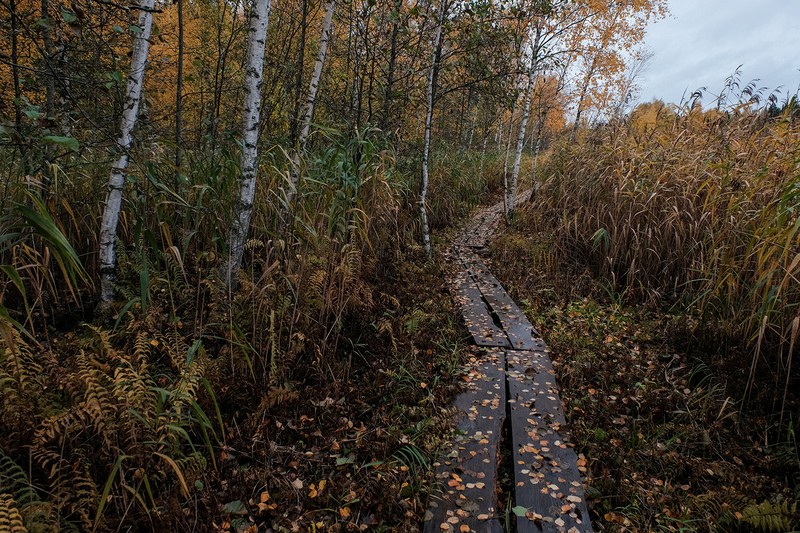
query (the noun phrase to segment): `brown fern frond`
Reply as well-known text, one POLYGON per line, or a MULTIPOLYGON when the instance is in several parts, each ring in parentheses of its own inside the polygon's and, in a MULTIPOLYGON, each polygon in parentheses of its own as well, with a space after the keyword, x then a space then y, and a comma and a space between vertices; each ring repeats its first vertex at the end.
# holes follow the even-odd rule
POLYGON ((10 328, 8 335, 0 336, 0 346, 4 347, 3 356, 0 360, 0 371, 16 382, 19 392, 38 390, 41 386, 41 380, 42 368, 27 342, 22 337, 17 328, 10 328))
POLYGON ((27 533, 28 531, 24 524, 23 520, 16 503, 13 497, 9 494, 0 494, 0 531, 12 533, 27 533))
POLYGON ((325 269, 318 269, 309 276, 308 283, 308 289, 310 293, 314 296, 318 297, 322 297, 324 293, 324 285, 327 278, 327 273, 325 269))

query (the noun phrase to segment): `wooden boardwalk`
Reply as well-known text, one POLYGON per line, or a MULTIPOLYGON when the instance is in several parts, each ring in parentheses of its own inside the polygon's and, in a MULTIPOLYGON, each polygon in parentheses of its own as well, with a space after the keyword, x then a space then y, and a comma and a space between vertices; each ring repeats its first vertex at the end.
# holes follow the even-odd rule
MULTIPOLYGON (((466 377, 467 389, 456 398, 457 434, 449 448, 435 464, 438 488, 431 497, 423 528, 426 533, 447 531, 502 533, 509 516, 518 532, 592 532, 581 475, 586 462, 577 456, 570 443, 549 350, 525 315, 487 268, 480 255, 503 215, 501 204, 482 209, 472 218, 447 252, 453 268, 447 277, 451 292, 461 307, 465 324, 476 344, 466 377), (508 475, 513 481, 513 510, 498 510, 498 482, 501 463, 514 469, 508 475)), ((528 197, 528 192, 518 194, 518 201, 528 197)))

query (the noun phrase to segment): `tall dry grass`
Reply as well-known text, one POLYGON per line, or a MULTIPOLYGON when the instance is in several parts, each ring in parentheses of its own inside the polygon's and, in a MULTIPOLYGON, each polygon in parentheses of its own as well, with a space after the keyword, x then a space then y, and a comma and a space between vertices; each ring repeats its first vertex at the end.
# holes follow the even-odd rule
POLYGON ((555 148, 537 193, 538 208, 551 223, 566 252, 587 265, 618 294, 630 300, 672 304, 695 315, 701 326, 712 325, 727 338, 744 342, 753 352, 744 396, 751 395, 754 385, 775 390, 774 400, 782 410, 796 376, 797 361, 791 368, 800 320, 800 142, 800 116, 795 98, 778 111, 773 102, 761 108, 745 95, 727 107, 704 111, 697 105, 670 108, 659 103, 645 104, 624 120, 587 131, 575 141, 562 143, 555 148))

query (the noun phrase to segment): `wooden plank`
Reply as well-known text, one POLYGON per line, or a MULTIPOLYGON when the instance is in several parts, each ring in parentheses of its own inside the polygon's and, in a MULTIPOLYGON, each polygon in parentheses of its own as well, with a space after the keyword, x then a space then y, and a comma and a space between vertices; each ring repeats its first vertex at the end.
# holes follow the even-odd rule
POLYGON ((475 343, 479 346, 510 347, 511 345, 504 331, 494 323, 488 306, 477 286, 472 278, 462 271, 455 274, 449 281, 454 298, 461 307, 463 319, 468 330, 472 336, 475 343))
POLYGON ((544 345, 533 325, 528 320, 524 313, 505 291, 501 284, 488 270, 484 263, 474 256, 465 263, 467 270, 475 281, 483 297, 497 317, 512 347, 517 350, 533 350, 542 349, 544 345))
POLYGON ((574 450, 564 429, 566 425, 551 362, 545 351, 507 351, 507 373, 515 485, 515 506, 525 507, 527 514, 517 517, 517 533, 537 532, 591 532, 591 525, 585 498, 578 457, 574 450))
POLYGON ((499 515, 496 487, 499 448, 502 442, 502 427, 505 416, 506 394, 504 369, 505 365, 504 351, 500 349, 483 349, 473 358, 467 378, 468 382, 467 389, 458 396, 454 404, 457 410, 457 435, 448 452, 435 463, 435 475, 440 486, 438 491, 431 495, 422 530, 427 533, 440 533, 444 531, 460 532, 461 525, 469 525, 470 531, 490 533, 503 533, 499 515))

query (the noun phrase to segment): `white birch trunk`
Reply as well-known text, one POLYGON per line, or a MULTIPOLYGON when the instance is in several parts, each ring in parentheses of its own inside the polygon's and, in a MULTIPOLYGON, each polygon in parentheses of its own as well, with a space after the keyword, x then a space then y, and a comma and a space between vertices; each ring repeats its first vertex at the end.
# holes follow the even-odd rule
POLYGON ((503 197, 504 213, 507 218, 509 213, 508 208, 508 202, 509 182, 508 167, 511 144, 513 133, 514 117, 516 113, 518 102, 518 96, 514 101, 512 108, 511 115, 509 119, 507 136, 504 159, 503 172, 503 197))
POLYGON ((239 192, 229 237, 229 256, 223 272, 223 276, 227 290, 233 290, 236 285, 236 277, 241 264, 245 243, 249 230, 254 201, 258 162, 258 140, 260 116, 261 94, 266 35, 271 5, 271 0, 253 0, 250 18, 248 45, 245 66, 243 119, 243 144, 241 160, 242 172, 239 187, 239 192))
POLYGON ((305 154, 309 137, 318 88, 328 48, 336 0, 329 0, 326 4, 319 49, 309 85, 301 131, 298 140, 298 148, 292 161, 291 182, 291 187, 287 194, 287 206, 291 206, 298 187, 300 156, 305 154))
POLYGON ((529 71, 528 84, 524 97, 523 110, 520 121, 516 144, 515 155, 510 179, 508 180, 506 194, 506 217, 509 217, 513 212, 515 207, 514 203, 518 179, 521 163, 521 158, 525 143, 525 137, 530 111, 532 97, 531 96, 535 79, 535 71, 532 65, 529 71))
POLYGON ((511 175, 506 193, 506 216, 509 217, 513 212, 515 207, 514 204, 519 173, 521 162, 521 158, 525 143, 525 136, 529 117, 534 86, 538 69, 538 56, 541 33, 540 27, 537 26, 535 39, 532 47, 531 62, 528 72, 528 80, 524 98, 523 111, 518 131, 514 162, 511 175))
POLYGON ((431 257, 430 232, 426 205, 429 180, 429 160, 435 87, 439 65, 441 50, 442 28, 446 14, 447 6, 445 2, 441 8, 441 12, 437 24, 434 41, 434 48, 433 61, 429 72, 427 92, 427 110, 425 120, 424 141, 422 159, 422 181, 418 203, 422 225, 424 250, 427 256, 431 257))
POLYGON ((305 152, 306 146, 310 131, 317 92, 327 52, 336 2, 335 0, 329 0, 326 4, 319 49, 309 86, 304 115, 302 128, 299 139, 299 144, 301 153, 305 152))
POLYGON ((138 26, 141 31, 135 36, 131 58, 130 70, 127 82, 125 104, 122 115, 119 137, 117 141, 118 148, 121 154, 112 169, 108 185, 108 190, 100 230, 99 269, 101 276, 101 301, 105 303, 112 301, 115 295, 114 287, 116 267, 116 238, 126 172, 130 158, 130 150, 132 143, 132 132, 137 120, 141 100, 144 75, 149 49, 149 39, 151 34, 154 0, 141 0, 138 26))

